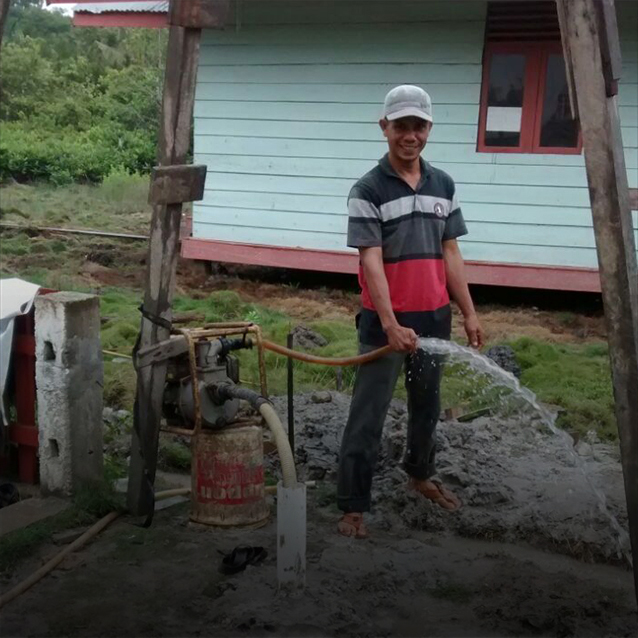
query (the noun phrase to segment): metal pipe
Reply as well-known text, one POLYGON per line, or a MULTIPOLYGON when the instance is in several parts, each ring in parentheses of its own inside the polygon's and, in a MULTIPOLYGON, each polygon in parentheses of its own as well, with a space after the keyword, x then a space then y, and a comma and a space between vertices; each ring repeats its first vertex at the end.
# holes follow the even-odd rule
MULTIPOLYGON (((288 356, 287 363, 287 397, 288 419, 288 436, 290 447, 294 458, 294 452, 295 448, 294 443, 295 436, 294 427, 294 376, 293 359, 288 356)), ((287 345, 290 350, 293 350, 294 340, 294 336, 291 331, 287 336, 287 345)))

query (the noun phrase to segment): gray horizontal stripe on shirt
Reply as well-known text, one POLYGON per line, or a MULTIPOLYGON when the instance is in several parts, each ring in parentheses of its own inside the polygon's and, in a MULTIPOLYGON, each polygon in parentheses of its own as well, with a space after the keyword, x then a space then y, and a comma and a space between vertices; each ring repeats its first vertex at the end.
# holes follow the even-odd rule
POLYGON ((383 204, 378 208, 383 222, 387 222, 392 220, 414 212, 427 213, 438 213, 437 217, 446 218, 455 207, 453 207, 453 201, 448 199, 426 195, 418 195, 414 195, 398 198, 383 204))
POLYGON ((380 220, 380 213, 376 206, 367 200, 352 197, 348 201, 348 211, 351 218, 366 218, 380 220))

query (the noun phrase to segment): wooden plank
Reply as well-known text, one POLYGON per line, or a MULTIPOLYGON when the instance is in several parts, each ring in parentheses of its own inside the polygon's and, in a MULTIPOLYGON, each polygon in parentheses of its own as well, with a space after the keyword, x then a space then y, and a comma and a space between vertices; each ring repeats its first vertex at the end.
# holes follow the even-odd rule
POLYGON ((609 344, 617 423, 620 437, 622 462, 632 551, 636 594, 638 600, 638 518, 638 383, 638 268, 636 260, 636 243, 631 221, 628 184, 621 139, 616 97, 607 97, 601 50, 601 26, 594 0, 562 0, 565 9, 567 29, 564 41, 572 59, 586 161, 589 186, 609 344))
MULTIPOLYGON (((377 164, 378 159, 375 155, 365 159, 312 158, 300 157, 292 161, 286 157, 264 156, 252 156, 196 153, 197 162, 205 163, 211 167, 209 171, 232 174, 237 173, 249 176, 262 175, 285 177, 339 178, 351 180, 355 180, 370 170, 377 164)), ((514 165, 486 164, 477 164, 469 162, 447 162, 431 157, 433 165, 449 173, 457 184, 504 184, 528 186, 586 187, 586 177, 584 167, 578 166, 514 165)))
POLYGON ((0 536, 4 536, 18 530, 25 528, 38 522, 57 515, 71 507, 71 501, 52 496, 47 496, 46 498, 36 497, 25 499, 17 503, 4 507, 0 509, 0 536))
POLYGON ((456 18, 459 23, 467 21, 483 21, 485 16, 486 3, 473 0, 436 1, 410 0, 392 0, 392 11, 389 13, 387 3, 367 0, 307 0, 300 2, 282 0, 274 2, 243 2, 241 8, 241 25, 260 24, 358 24, 372 22, 385 24, 390 23, 408 23, 421 20, 436 21, 448 21, 456 18))
POLYGON ((137 351, 135 359, 137 369, 156 364, 176 356, 183 354, 188 351, 188 346, 184 337, 180 335, 171 335, 168 340, 160 342, 137 351))
MULTIPOLYGON (((196 146, 203 136, 241 136, 253 138, 287 138, 312 140, 357 141, 380 141, 381 132, 377 122, 359 123, 317 122, 312 123, 291 121, 271 121, 266 125, 260 120, 239 120, 227 118, 214 119, 202 117, 195 120, 196 146)), ((437 123, 430 135, 431 143, 468 143, 476 145, 477 137, 477 124, 462 125, 441 123, 437 123)), ((631 132, 628 128, 628 135, 635 133, 638 137, 638 128, 631 132)))
POLYGON ((568 89, 572 119, 579 120, 575 83, 573 72, 573 64, 571 56, 571 51, 566 40, 567 36, 567 19, 566 11, 563 0, 556 0, 556 6, 561 35, 561 39, 563 47, 563 57, 565 65, 565 71, 568 89))
POLYGON ((329 24, 317 26, 301 25, 243 25, 240 30, 207 31, 202 36, 202 58, 214 57, 215 48, 221 45, 234 46, 257 45, 263 46, 294 45, 322 44, 331 47, 342 47, 351 44, 368 44, 372 41, 383 47, 424 40, 423 46, 437 47, 443 44, 449 44, 450 33, 454 33, 456 37, 464 42, 472 42, 479 48, 483 48, 485 23, 478 21, 460 23, 454 20, 429 22, 425 20, 406 23, 397 22, 388 24, 362 23, 355 28, 347 24, 329 24))
POLYGON ((622 70, 622 60, 615 6, 613 0, 599 0, 596 6, 599 13, 598 18, 601 26, 599 34, 601 45, 601 53, 602 67, 606 85, 607 96, 610 97, 618 94, 618 83, 620 79, 622 70))
MULTIPOLYGON (((196 211, 207 205, 253 207, 256 198, 262 202, 263 209, 288 210, 297 210, 309 212, 328 212, 339 211, 345 214, 347 196, 352 183, 347 180, 332 180, 308 181, 305 177, 292 180, 280 180, 255 175, 255 180, 248 189, 241 187, 245 182, 242 176, 212 173, 207 181, 207 189, 202 203, 197 205, 196 211), (337 187, 330 185, 334 181, 337 187)), ((562 210, 580 209, 591 223, 589 215, 590 205, 588 192, 585 186, 579 188, 522 186, 483 184, 469 184, 458 187, 458 195, 464 212, 468 204, 503 206, 510 206, 516 208, 527 206, 549 207, 552 213, 562 210)), ((517 212, 511 215, 521 215, 517 212)))
POLYGON ((230 0, 171 0, 168 21, 170 25, 199 29, 221 29, 226 25, 229 13, 230 0))
MULTIPOLYGON (((354 251, 323 251, 237 243, 189 238, 182 245, 182 254, 185 258, 223 262, 351 274, 357 274, 359 265, 358 254, 354 251)), ((547 266, 532 266, 515 263, 478 262, 466 259, 466 270, 470 284, 491 285, 590 292, 600 292, 600 281, 597 269, 547 266)))
POLYGON ((175 165, 163 167, 155 167, 152 171, 148 202, 152 204, 174 204, 198 201, 203 198, 207 168, 206 165, 175 165))
MULTIPOLYGON (((189 148, 201 30, 171 26, 169 34, 159 139, 158 160, 160 166, 178 165, 185 162, 189 148)), ((154 205, 151 223, 146 280, 140 333, 137 346, 141 350, 169 338, 178 251, 182 204, 154 205)), ((163 395, 166 375, 166 362, 138 369, 127 501, 129 509, 134 515, 152 516, 154 507, 154 485, 163 395)))
MULTIPOLYGON (((249 84, 231 83, 199 82, 197 89, 197 100, 229 101, 278 102, 320 102, 366 104, 382 105, 386 95, 397 83, 374 83, 352 85, 329 83, 314 83, 301 87, 297 84, 283 83, 253 83, 249 84)), ((427 83, 427 89, 436 107, 443 104, 465 104, 478 105, 480 100, 480 83, 427 83)))
MULTIPOLYGON (((196 135, 195 140, 195 151, 198 157, 209 154, 249 157, 254 156, 314 159, 361 160, 365 158, 375 162, 387 152, 387 143, 380 139, 375 141, 339 140, 308 140, 301 138, 253 138, 246 136, 204 136, 196 135)), ((507 166, 516 166, 525 165, 546 167, 548 173, 554 166, 565 167, 580 167, 584 176, 585 157, 581 154, 501 153, 477 152, 475 144, 466 144, 450 142, 440 143, 431 140, 426 147, 425 157, 436 165, 440 163, 495 164, 507 166)), ((625 150, 625 162, 628 169, 638 169, 638 148, 632 148, 628 146, 625 150)))
POLYGON ((629 190, 629 194, 630 206, 632 210, 637 211, 638 211, 638 188, 634 188, 629 190))
POLYGON ((10 0, 0 0, 0 51, 1 53, 1 48, 4 30, 10 6, 10 0))
POLYGON ((452 46, 430 47, 425 37, 422 41, 408 42, 394 46, 380 47, 373 42, 348 44, 338 47, 327 47, 321 44, 297 45, 281 44, 275 47, 247 45, 242 46, 218 45, 214 47, 214 61, 218 64, 227 66, 297 64, 409 64, 421 59, 427 60, 431 63, 464 64, 472 64, 481 59, 482 47, 477 43, 458 41, 452 46))
POLYGON ((214 82, 229 83, 273 83, 310 84, 338 83, 350 85, 377 83, 390 83, 397 84, 403 81, 417 84, 434 83, 481 83, 482 72, 480 51, 476 59, 470 64, 452 64, 446 61, 434 63, 426 59, 422 62, 410 61, 404 64, 388 64, 384 62, 379 63, 347 64, 343 63, 330 65, 318 63, 305 65, 286 63, 275 65, 254 64, 239 66, 224 66, 210 54, 202 59, 198 79, 202 83, 214 82))
MULTIPOLYGON (((338 218, 336 223, 341 224, 341 219, 347 219, 346 197, 333 196, 317 196, 279 193, 257 193, 241 191, 215 191, 206 191, 205 198, 197 208, 195 215, 197 223, 227 223, 226 213, 243 212, 257 216, 254 220, 256 233, 260 227, 269 227, 274 223, 271 218, 282 218, 281 224, 289 224, 296 215, 317 219, 316 225, 332 224, 331 218, 338 218)), ((548 204, 537 202, 528 203, 509 201, 502 203, 472 201, 463 188, 461 204, 465 221, 488 222, 517 226, 538 226, 546 228, 552 233, 568 233, 571 227, 592 229, 590 206, 576 207, 568 200, 563 206, 554 201, 548 204)), ((638 215, 634 214, 633 228, 638 230, 638 215)), ((588 196, 585 190, 583 200, 588 196)), ((497 198, 487 192, 492 199, 497 198)))
MULTIPOLYGON (((533 218, 534 209, 523 218, 526 223, 516 223, 506 206, 500 209, 507 216, 506 221, 473 218, 472 206, 467 206, 465 216, 471 240, 492 243, 497 248, 499 244, 537 246, 541 250, 546 247, 569 247, 596 248, 590 219, 583 211, 579 211, 580 223, 567 225, 557 221, 552 225, 543 224, 533 218)), ((305 231, 311 233, 338 233, 345 237, 347 226, 347 214, 336 211, 332 214, 291 211, 250 209, 208 206, 198 211, 198 217, 193 226, 199 230, 202 224, 217 226, 249 227, 258 239, 264 230, 297 231, 305 231)), ((519 207, 515 212, 519 214, 520 221, 522 211, 519 207)))
MULTIPOLYGON (((193 237, 197 239, 207 239, 246 244, 257 243, 282 248, 293 248, 334 252, 343 251, 346 244, 346 233, 309 231, 305 230, 261 228, 257 234, 250 226, 206 224, 195 222, 193 226, 193 237)), ((596 267, 596 251, 594 247, 543 246, 506 243, 495 243, 487 239, 480 241, 473 240, 471 234, 460 239, 464 257, 470 260, 491 261, 497 253, 499 261, 514 263, 592 268, 596 267)))

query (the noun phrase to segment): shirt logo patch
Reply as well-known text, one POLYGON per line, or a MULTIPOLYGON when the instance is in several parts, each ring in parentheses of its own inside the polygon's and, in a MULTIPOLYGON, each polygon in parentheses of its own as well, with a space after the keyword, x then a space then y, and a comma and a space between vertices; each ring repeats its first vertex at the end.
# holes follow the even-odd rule
POLYGON ((442 218, 445 216, 445 212, 444 208, 442 204, 437 202, 438 203, 435 203, 433 208, 434 212, 437 216, 437 217, 442 218))

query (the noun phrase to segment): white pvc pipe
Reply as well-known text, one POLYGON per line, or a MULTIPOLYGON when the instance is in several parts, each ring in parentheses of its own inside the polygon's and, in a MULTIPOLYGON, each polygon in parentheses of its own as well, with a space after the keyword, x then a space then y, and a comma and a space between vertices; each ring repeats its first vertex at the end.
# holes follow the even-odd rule
POLYGON ((304 589, 306 578, 306 485, 300 482, 293 487, 287 487, 280 481, 277 487, 277 569, 279 588, 287 593, 298 593, 304 589))

